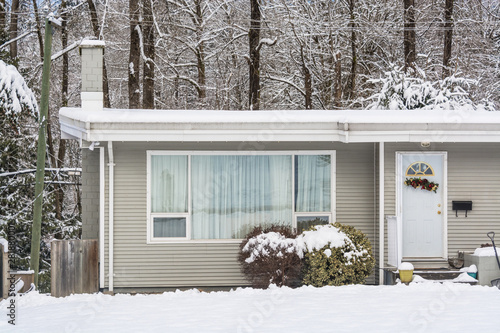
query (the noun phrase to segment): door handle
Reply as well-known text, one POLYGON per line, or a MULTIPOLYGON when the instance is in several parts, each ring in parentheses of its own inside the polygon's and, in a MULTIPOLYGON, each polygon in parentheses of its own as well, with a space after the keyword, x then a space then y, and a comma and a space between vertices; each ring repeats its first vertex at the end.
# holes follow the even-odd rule
POLYGON ((439 216, 441 213, 441 211, 436 212, 438 213, 439 216))

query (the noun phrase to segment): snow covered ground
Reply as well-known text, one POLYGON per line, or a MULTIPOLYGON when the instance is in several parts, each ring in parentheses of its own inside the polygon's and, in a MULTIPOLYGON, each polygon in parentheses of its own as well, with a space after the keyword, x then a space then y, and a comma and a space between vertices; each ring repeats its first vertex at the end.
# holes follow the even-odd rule
POLYGON ((0 303, 0 332, 217 332, 434 332, 500 332, 500 290, 490 287, 472 286, 464 284, 413 283, 409 285, 383 286, 305 287, 294 289, 273 287, 267 290, 239 289, 229 292, 206 293, 195 290, 172 292, 156 295, 75 295, 64 298, 55 298, 34 293, 18 298, 16 302, 16 326, 8 325, 7 307, 9 303, 7 299, 0 303))

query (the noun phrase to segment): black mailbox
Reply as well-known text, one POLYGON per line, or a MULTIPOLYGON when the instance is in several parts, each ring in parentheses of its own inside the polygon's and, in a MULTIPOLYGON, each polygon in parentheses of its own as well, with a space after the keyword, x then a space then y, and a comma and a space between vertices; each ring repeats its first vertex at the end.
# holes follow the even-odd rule
POLYGON ((452 210, 454 210, 456 211, 456 215, 458 218, 458 211, 461 210, 465 210, 465 217, 467 217, 467 212, 471 210, 472 210, 472 201, 452 201, 452 210))

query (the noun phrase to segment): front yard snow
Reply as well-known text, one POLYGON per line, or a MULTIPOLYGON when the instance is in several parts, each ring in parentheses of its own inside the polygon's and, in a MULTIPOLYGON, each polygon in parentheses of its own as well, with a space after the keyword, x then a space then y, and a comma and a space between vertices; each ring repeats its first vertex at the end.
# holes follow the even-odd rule
POLYGON ((272 287, 266 290, 246 288, 232 291, 207 293, 194 290, 171 292, 155 295, 75 295, 64 298, 54 298, 33 292, 16 300, 17 311, 16 326, 8 324, 6 315, 8 300, 0 302, 0 332, 207 332, 496 332, 500 324, 500 292, 497 288, 447 283, 412 283, 408 285, 382 286, 366 286, 358 285, 316 288, 308 286, 296 289, 272 287))

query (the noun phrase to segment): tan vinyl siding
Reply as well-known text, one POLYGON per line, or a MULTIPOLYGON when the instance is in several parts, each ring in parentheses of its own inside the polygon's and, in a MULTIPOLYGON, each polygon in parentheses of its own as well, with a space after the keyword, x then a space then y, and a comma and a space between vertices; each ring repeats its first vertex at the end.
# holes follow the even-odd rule
POLYGON ((448 256, 456 256, 458 250, 471 251, 489 241, 485 233, 491 231, 500 232, 500 179, 498 175, 500 168, 500 144, 464 144, 451 146, 448 151, 448 256), (473 210, 469 212, 467 218, 464 211, 459 211, 457 218, 455 211, 452 211, 452 200, 471 200, 473 204, 473 210))
POLYGON ((486 233, 490 231, 500 232, 500 178, 498 174, 500 167, 500 145, 492 143, 433 143, 429 149, 422 149, 419 144, 400 144, 393 143, 386 144, 385 177, 385 215, 395 215, 395 151, 442 151, 448 154, 448 200, 447 207, 448 257, 457 257, 457 251, 471 251, 488 241, 486 233), (468 218, 465 217, 465 211, 458 212, 458 218, 452 208, 452 200, 458 201, 469 200, 473 201, 473 210, 468 212, 468 218))
MULTIPOLYGON (((145 143, 124 143, 114 142, 115 172, 114 243, 114 288, 167 287, 240 286, 249 284, 241 274, 237 260, 239 243, 225 243, 221 242, 199 243, 147 244, 146 239, 146 150, 238 150, 242 145, 238 143, 201 143, 197 144, 145 143)), ((270 150, 337 150, 337 221, 353 225, 369 235, 370 241, 374 244, 376 232, 374 228, 375 214, 373 156, 373 144, 355 144, 309 143, 286 143, 246 144, 245 148, 256 148, 270 150)), ((106 195, 106 276, 108 273, 108 199, 106 195)), ((108 169, 106 165, 106 193, 108 193, 108 169)), ((106 288, 110 281, 106 278, 106 288)), ((368 282, 373 283, 373 276, 368 282)))
POLYGON ((98 239, 99 227, 99 150, 91 151, 85 148, 82 152, 82 160, 85 161, 82 165, 82 174, 81 178, 82 188, 82 193, 81 197, 82 205, 82 239, 98 239))
MULTIPOLYGON (((337 151, 337 191, 336 195, 337 207, 337 221, 343 224, 347 224, 353 226, 367 235, 373 247, 376 246, 377 233, 375 221, 377 217, 375 207, 375 188, 374 149, 374 144, 357 144, 341 145, 337 151)), ((372 274, 367 280, 368 284, 375 284, 375 274, 372 274)), ((373 250, 373 255, 377 258, 376 252, 373 250)))

